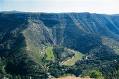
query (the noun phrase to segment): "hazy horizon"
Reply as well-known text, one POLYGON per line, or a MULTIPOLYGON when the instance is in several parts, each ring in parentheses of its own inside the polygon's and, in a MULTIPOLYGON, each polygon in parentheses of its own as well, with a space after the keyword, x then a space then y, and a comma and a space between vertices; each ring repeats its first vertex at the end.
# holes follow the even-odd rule
POLYGON ((72 0, 1 0, 0 3, 0 11, 12 11, 16 10, 14 11, 30 12, 38 12, 53 13, 63 13, 74 12, 78 13, 85 12, 95 13, 106 14, 119 14, 119 4, 118 6, 119 1, 117 0, 74 0, 76 1, 72 0))

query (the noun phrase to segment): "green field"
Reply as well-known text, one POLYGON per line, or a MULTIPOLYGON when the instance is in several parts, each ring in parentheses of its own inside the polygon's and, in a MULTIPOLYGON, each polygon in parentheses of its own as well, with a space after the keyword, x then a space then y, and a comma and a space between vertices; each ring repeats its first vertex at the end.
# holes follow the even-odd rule
POLYGON ((75 53, 75 55, 71 58, 70 58, 62 63, 64 64, 62 65, 70 66, 74 65, 78 60, 81 60, 84 55, 79 52, 75 53))
POLYGON ((47 47, 46 50, 46 60, 54 60, 55 58, 53 52, 53 47, 47 47))

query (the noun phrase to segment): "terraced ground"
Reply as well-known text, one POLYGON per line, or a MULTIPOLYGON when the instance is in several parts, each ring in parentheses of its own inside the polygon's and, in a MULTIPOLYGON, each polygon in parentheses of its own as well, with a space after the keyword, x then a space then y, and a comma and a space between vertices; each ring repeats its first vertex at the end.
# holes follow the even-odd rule
POLYGON ((65 61, 63 61, 63 65, 69 66, 73 66, 77 61, 82 59, 84 55, 82 53, 78 52, 76 52, 74 56, 69 58, 65 61))

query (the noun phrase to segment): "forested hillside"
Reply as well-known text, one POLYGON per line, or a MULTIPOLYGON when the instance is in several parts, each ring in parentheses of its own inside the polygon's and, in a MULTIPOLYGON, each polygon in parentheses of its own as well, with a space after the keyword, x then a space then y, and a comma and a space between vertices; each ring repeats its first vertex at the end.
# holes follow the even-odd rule
POLYGON ((12 12, 1 12, 0 15, 0 79, 6 79, 4 78, 13 79, 50 79, 62 77, 66 76, 87 77, 99 79, 119 79, 119 15, 108 15, 102 14, 80 13, 34 13, 12 12))

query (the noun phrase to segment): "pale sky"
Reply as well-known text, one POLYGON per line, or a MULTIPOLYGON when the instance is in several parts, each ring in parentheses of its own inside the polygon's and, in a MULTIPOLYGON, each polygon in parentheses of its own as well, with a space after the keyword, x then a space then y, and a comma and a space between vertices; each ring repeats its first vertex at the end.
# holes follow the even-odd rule
POLYGON ((34 12, 55 12, 53 13, 62 12, 84 12, 99 13, 115 14, 119 14, 119 0, 0 0, 0 11, 9 11, 13 10, 22 11, 29 12, 27 11, 34 12))

